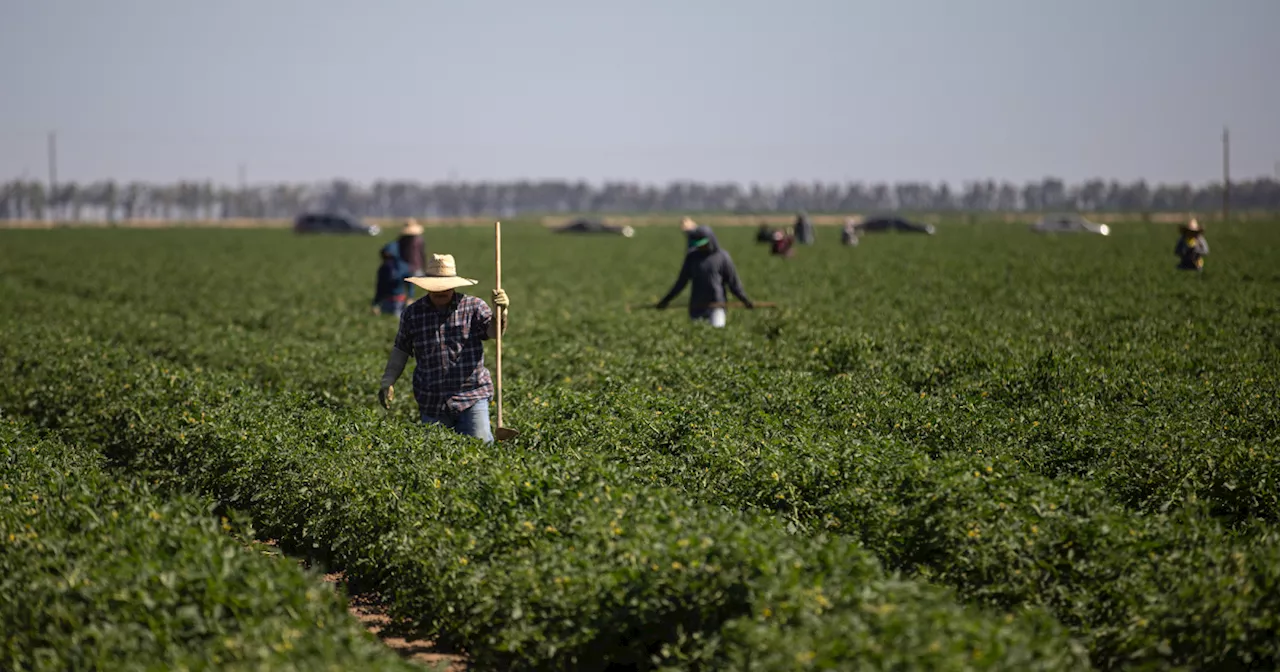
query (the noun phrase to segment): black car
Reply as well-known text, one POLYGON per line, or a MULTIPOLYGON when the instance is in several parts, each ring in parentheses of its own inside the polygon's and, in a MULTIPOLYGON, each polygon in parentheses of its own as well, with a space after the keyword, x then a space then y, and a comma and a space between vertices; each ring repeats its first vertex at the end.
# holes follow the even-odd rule
POLYGON ((577 219, 553 230, 558 233, 577 233, 610 234, 621 235, 629 238, 634 236, 634 229, 628 225, 623 226, 609 225, 597 220, 585 219, 577 219))
POLYGON ((295 220, 293 228, 295 233, 319 233, 352 234, 376 236, 381 232, 380 227, 363 223, 359 219, 349 215, 328 213, 306 213, 298 216, 295 220))
POLYGON ((921 233, 932 235, 937 232, 933 225, 925 223, 915 223, 899 217, 889 216, 883 216, 867 219, 855 225, 855 229, 859 232, 876 232, 895 231, 913 233, 921 233))

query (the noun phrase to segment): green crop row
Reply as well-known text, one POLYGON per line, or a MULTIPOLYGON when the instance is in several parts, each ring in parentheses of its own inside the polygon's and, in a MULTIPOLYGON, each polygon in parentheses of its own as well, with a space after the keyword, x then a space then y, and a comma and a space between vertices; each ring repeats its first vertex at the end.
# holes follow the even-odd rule
MULTIPOLYGON (((746 417, 738 434, 724 437, 746 447, 761 428, 752 417, 788 415, 791 427, 830 440, 901 440, 936 455, 972 451, 1008 455, 1038 475, 1086 477, 1135 510, 1157 513, 1193 495, 1229 524, 1280 523, 1280 354, 1274 282, 1268 283, 1265 256, 1227 258, 1212 280, 1149 272, 1133 252, 1148 243, 1143 226, 1109 241, 1021 239, 1014 243, 973 226, 950 234, 948 247, 901 243, 890 260, 859 249, 853 266, 847 249, 807 249, 805 264, 759 263, 734 230, 721 233, 734 248, 745 278, 753 267, 795 305, 779 311, 736 312, 731 334, 712 335, 671 327, 672 313, 624 313, 618 299, 640 302, 637 287, 664 287, 669 278, 646 266, 625 282, 618 275, 636 255, 661 255, 654 241, 570 241, 515 226, 511 236, 538 253, 515 257, 511 292, 518 300, 505 375, 512 390, 591 389, 606 377, 694 404, 717 404, 746 417), (691 351, 695 337, 717 344, 691 351), (572 278, 559 272, 572 259, 572 278)), ((181 367, 228 371, 262 388, 303 390, 330 407, 368 406, 395 323, 364 314, 362 279, 371 261, 340 240, 297 242, 265 232, 204 232, 70 236, 48 231, 30 258, 10 258, 14 271, 2 278, 6 307, 53 343, 70 334, 93 337, 80 348, 115 342, 181 367), (98 279, 93 292, 82 288, 75 277, 46 274, 40 256, 54 252, 80 256, 98 279), (202 278, 197 285, 150 281, 177 274, 202 278), (88 253, 104 243, 123 253, 96 257, 88 253), (151 253, 142 265, 125 252, 151 253)), ((489 262, 484 231, 432 232, 465 256, 489 262)), ((1264 252, 1269 228, 1232 230, 1224 255, 1247 246, 1264 252)), ((508 394, 509 413, 520 418, 526 394, 508 394)), ((875 241, 882 248, 901 242, 892 238, 875 241)))
POLYGON ((298 394, 273 395, 241 387, 232 377, 168 370, 105 349, 82 357, 16 364, 2 403, 69 437, 99 445, 112 461, 173 486, 195 489, 252 515, 261 532, 346 572, 350 579, 387 597, 395 618, 446 645, 463 648, 478 666, 488 668, 600 668, 611 664, 647 668, 822 669, 831 667, 965 669, 1083 669, 1088 659, 1052 619, 1033 609, 1013 609, 1002 615, 959 606, 948 591, 885 573, 873 556, 847 537, 792 536, 773 518, 693 504, 679 491, 636 485, 629 472, 612 460, 519 451, 461 441, 443 431, 432 432, 423 447, 421 428, 386 422, 368 410, 336 411, 314 407, 298 394))
MULTIPOLYGON (((635 477, 686 490, 691 496, 727 506, 768 510, 813 532, 836 531, 854 536, 888 564, 955 587, 966 597, 999 609, 1028 604, 1045 606, 1089 645, 1093 664, 1112 669, 1144 661, 1201 666, 1276 664, 1280 648, 1280 535, 1268 527, 1241 537, 1224 528, 1193 494, 1165 513, 1138 514, 1118 505, 1093 482, 1074 478, 1051 479, 1035 475, 1009 455, 947 454, 932 457, 901 441, 826 440, 803 435, 802 430, 753 421, 756 441, 739 441, 736 418, 726 418, 715 408, 685 406, 659 393, 642 394, 619 384, 614 394, 557 392, 528 407, 522 422, 561 428, 560 442, 632 467, 635 477), (589 409, 611 409, 608 418, 589 409)), ((560 450, 530 444, 531 450, 560 450)))
POLYGON ((188 496, 162 498, 142 481, 125 479, 103 469, 100 454, 39 436, 35 430, 12 418, 0 416, 0 596, 0 670, 236 669, 275 670, 414 670, 378 643, 346 612, 344 600, 323 582, 288 561, 248 549, 230 535, 228 521, 211 515, 209 501, 188 496))
MULTIPOLYGON (((855 537, 892 566, 949 583, 988 605, 1045 604, 1089 644, 1095 665, 1124 668, 1175 664, 1256 667, 1275 660, 1274 536, 1280 516, 1280 339, 1275 258, 1280 228, 1240 225, 1215 231, 1213 266, 1200 276, 1171 272, 1166 231, 1156 226, 1118 226, 1110 238, 1020 236, 1005 227, 946 227, 938 237, 870 236, 854 250, 819 244, 789 263, 769 256, 742 229, 721 232, 753 297, 782 302, 780 310, 730 311, 730 328, 716 331, 689 326, 678 303, 665 313, 622 309, 660 296, 674 275, 680 236, 654 230, 629 241, 563 237, 511 226, 505 275, 516 318, 506 340, 507 422, 523 429, 518 445, 576 464, 623 465, 617 484, 658 483, 688 499, 734 508, 762 508, 814 536, 824 529, 855 537)), ((15 318, 0 345, 0 359, 15 362, 98 355, 119 343, 140 359, 96 364, 66 380, 148 360, 188 372, 210 371, 270 390, 287 390, 289 402, 354 418, 370 405, 395 322, 366 314, 374 241, 298 240, 271 232, 19 232, 0 245, 0 297, 15 318), (72 258, 85 277, 46 271, 72 258)), ((93 411, 130 391, 89 384, 102 398, 76 399, 78 386, 51 378, 26 412, 70 426, 105 427, 93 411)), ((454 252, 484 298, 493 255, 486 232, 438 230, 428 239, 432 251, 454 252)), ((243 412, 245 424, 275 410, 273 395, 255 395, 263 410, 243 412)), ((412 419, 412 402, 400 404, 382 433, 412 419)), ((810 633, 832 633, 828 614, 810 633)))

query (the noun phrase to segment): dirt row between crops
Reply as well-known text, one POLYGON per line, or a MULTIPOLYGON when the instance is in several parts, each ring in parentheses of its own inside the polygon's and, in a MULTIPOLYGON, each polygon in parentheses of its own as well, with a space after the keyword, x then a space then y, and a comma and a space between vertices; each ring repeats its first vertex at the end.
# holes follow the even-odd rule
MULTIPOLYGON (((385 633, 384 630, 391 620, 375 595, 357 593, 348 595, 348 611, 385 645, 406 660, 444 672, 462 672, 470 669, 467 659, 463 655, 441 651, 430 640, 412 639, 385 633)), ((347 584, 343 572, 324 574, 324 580, 345 592, 347 584)))
MULTIPOLYGON (((330 572, 323 575, 324 581, 332 585, 334 589, 347 596, 349 612, 387 647, 407 661, 421 665, 425 668, 445 672, 464 672, 471 669, 466 655, 444 651, 428 640, 405 637, 384 632, 391 620, 378 595, 371 593, 351 593, 344 572, 330 572)), ((275 539, 251 541, 250 547, 265 546, 270 554, 284 556, 275 539)), ((294 558, 302 568, 311 564, 304 558, 294 558)))

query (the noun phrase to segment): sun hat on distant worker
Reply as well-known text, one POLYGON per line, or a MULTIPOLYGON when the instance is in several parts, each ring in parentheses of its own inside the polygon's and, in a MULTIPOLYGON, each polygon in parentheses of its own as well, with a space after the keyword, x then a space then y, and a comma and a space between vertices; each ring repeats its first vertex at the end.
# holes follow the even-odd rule
POLYGON ((406 281, 428 292, 440 292, 478 284, 477 280, 461 277, 457 273, 454 257, 448 254, 433 254, 425 270, 425 275, 405 278, 406 281))
POLYGON ((413 218, 408 218, 405 222, 402 228, 402 235, 408 235, 412 236, 417 235, 421 235, 424 231, 423 227, 413 218))

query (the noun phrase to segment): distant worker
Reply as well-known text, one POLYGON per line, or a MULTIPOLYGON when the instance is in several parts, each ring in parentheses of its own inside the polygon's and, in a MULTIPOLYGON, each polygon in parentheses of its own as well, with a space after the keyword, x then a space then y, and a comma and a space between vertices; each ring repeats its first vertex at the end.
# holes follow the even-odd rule
POLYGON ((797 216, 794 225, 795 238, 800 243, 806 245, 812 245, 815 241, 815 234, 813 226, 807 214, 802 210, 797 216))
POLYGON ((384 245, 380 250, 381 262, 376 272, 375 291, 372 303, 372 312, 376 314, 400 316, 407 304, 407 295, 405 278, 410 274, 408 267, 401 261, 398 244, 393 241, 384 245))
POLYGON ((772 241, 770 251, 771 254, 788 258, 794 255, 794 249, 795 237, 789 229, 774 231, 771 237, 772 241))
POLYGON ((1177 269, 1203 271, 1204 258, 1210 251, 1202 229, 1194 217, 1189 223, 1180 227, 1180 237, 1175 247, 1174 254, 1180 258, 1177 269))
POLYGON ((774 230, 765 223, 761 223, 757 229, 756 238, 756 242, 763 243, 771 243, 774 239, 774 230))
POLYGON ((687 284, 692 283, 688 317, 695 321, 706 321, 716 328, 724 327, 726 323, 725 304, 725 287, 741 300, 747 309, 755 307, 744 291, 730 255, 719 246, 713 232, 706 226, 696 226, 687 231, 687 249, 678 278, 672 288, 655 306, 659 309, 665 309, 687 284))
MULTIPOLYGON (((423 276, 426 260, 426 256, 423 227, 414 218, 410 218, 405 221, 400 234, 396 241, 399 246, 400 258, 408 268, 408 275, 412 277, 419 277, 423 276)), ((407 289, 409 298, 414 297, 414 287, 410 284, 407 289)))
POLYGON ((841 240, 843 245, 848 246, 856 246, 860 243, 854 218, 847 218, 842 228, 842 235, 841 240))
POLYGON ((494 389, 490 374, 484 363, 484 341, 497 338, 497 328, 507 331, 509 300, 503 289, 493 289, 493 304, 503 308, 500 328, 492 309, 481 299, 454 290, 478 283, 474 280, 458 276, 452 255, 433 254, 423 276, 408 280, 428 293, 426 299, 415 302, 404 311, 380 384, 378 399, 383 408, 389 408, 393 386, 411 357, 416 361, 412 381, 422 423, 441 425, 463 435, 472 436, 491 444, 488 404, 494 389))

